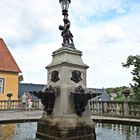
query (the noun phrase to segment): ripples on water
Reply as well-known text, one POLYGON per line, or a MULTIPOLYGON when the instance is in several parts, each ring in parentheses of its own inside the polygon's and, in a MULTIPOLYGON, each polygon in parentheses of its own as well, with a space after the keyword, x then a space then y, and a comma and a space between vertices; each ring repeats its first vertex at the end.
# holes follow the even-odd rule
POLYGON ((98 123, 96 126, 96 130, 97 140, 140 140, 140 127, 136 126, 126 125, 116 124, 112 124, 98 123))
POLYGON ((35 136, 37 128, 37 123, 35 122, 30 122, 26 123, 22 123, 10 124, 6 124, 0 125, 0 130, 3 130, 0 133, 0 140, 38 140, 34 138, 36 137, 35 136))
MULTIPOLYGON (((133 126, 127 125, 113 124, 97 123, 96 126, 96 130, 97 140, 140 140, 140 127, 133 126)), ((27 122, 29 123, 24 123, 8 124, 4 124, 0 125, 0 140, 40 140, 35 138, 35 134, 37 129, 37 123, 35 122, 27 122)))

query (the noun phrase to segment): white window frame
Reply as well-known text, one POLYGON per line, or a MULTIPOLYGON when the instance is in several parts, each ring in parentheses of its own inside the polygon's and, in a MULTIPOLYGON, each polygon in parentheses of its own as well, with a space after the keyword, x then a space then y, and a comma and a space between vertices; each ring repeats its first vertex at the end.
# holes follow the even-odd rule
POLYGON ((4 92, 4 78, 0 78, 0 94, 3 94, 4 92))

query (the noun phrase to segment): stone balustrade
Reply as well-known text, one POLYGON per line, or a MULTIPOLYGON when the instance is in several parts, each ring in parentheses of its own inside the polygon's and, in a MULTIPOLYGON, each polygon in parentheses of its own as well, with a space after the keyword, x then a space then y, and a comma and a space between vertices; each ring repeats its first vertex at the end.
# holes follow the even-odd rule
MULTIPOLYGON (((0 100, 0 110, 22 110, 23 108, 22 109, 22 104, 21 100, 0 100)), ((40 101, 34 101, 33 104, 33 109, 35 110, 42 109, 42 105, 40 101)), ((27 103, 27 107, 28 109, 28 105, 27 103)))
POLYGON ((89 110, 91 115, 96 115, 109 116, 120 117, 135 118, 139 118, 140 120, 140 102, 124 101, 89 101, 89 110))
MULTIPOLYGON (((140 102, 124 101, 89 101, 89 111, 91 115, 96 115, 109 116, 116 117, 116 116, 120 117, 135 118, 139 118, 140 120, 140 102)), ((22 110, 22 104, 21 100, 0 100, 0 110, 22 110)), ((40 101, 34 101, 33 104, 33 108, 34 110, 43 109, 43 107, 40 101)))

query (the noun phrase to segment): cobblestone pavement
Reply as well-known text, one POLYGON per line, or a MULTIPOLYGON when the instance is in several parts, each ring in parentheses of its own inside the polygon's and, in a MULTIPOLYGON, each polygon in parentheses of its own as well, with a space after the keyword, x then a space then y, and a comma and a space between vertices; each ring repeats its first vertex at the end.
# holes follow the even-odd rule
POLYGON ((3 122, 10 122, 14 121, 12 122, 17 121, 27 121, 34 120, 32 121, 40 119, 42 115, 43 111, 41 110, 37 111, 33 110, 34 111, 0 111, 0 123, 3 122))

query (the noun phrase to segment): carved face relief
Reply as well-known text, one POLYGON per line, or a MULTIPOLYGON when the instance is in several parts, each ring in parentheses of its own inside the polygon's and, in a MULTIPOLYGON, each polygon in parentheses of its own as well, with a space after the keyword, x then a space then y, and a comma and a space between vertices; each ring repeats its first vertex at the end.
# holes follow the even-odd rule
POLYGON ((76 83, 80 82, 81 80, 82 82, 81 73, 81 72, 77 70, 73 70, 75 71, 72 71, 72 75, 71 80, 72 80, 76 83))
POLYGON ((57 71, 52 71, 51 76, 51 82, 52 80, 55 84, 59 79, 59 72, 57 71))

